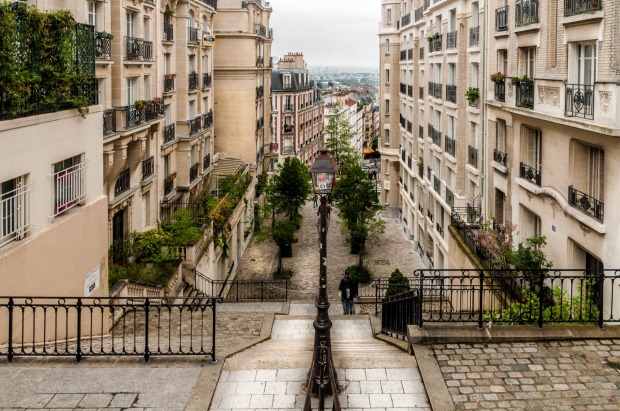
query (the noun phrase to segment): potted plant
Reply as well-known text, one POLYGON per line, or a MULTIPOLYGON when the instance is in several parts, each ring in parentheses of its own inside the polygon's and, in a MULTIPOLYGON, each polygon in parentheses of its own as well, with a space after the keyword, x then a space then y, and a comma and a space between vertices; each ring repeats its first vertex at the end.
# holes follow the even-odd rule
POLYGON ((441 36, 442 35, 438 32, 436 32, 435 34, 434 32, 433 38, 436 39, 440 38, 441 36))
POLYGON ((465 95, 466 99, 470 102, 472 102, 476 101, 479 97, 479 89, 470 87, 466 92, 465 95))
POLYGON ((114 35, 105 31, 98 33, 99 37, 105 39, 110 39, 110 40, 114 38, 114 35))
POLYGON ((147 103, 145 100, 135 100, 134 103, 134 108, 138 110, 144 109, 146 107, 147 103))
POLYGON ((165 77, 167 79, 174 79, 176 78, 176 74, 166 74, 165 77))
POLYGON ((505 80, 506 76, 506 74, 499 72, 495 72, 497 73, 493 73, 490 75, 491 81, 497 82, 501 82, 505 80))

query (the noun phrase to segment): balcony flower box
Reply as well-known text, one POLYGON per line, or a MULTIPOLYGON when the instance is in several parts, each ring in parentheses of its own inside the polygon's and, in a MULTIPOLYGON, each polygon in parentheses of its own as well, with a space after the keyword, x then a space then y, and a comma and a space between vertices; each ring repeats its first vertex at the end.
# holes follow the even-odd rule
POLYGON ((465 94, 466 99, 471 103, 472 103, 478 99, 479 97, 479 89, 477 88, 473 88, 469 87, 465 94))
POLYGON ((176 78, 176 74, 166 74, 165 77, 166 79, 171 80, 169 79, 174 79, 176 78))
POLYGON ((98 33, 98 36, 103 39, 108 39, 112 40, 114 37, 114 35, 105 31, 98 33))
POLYGON ((495 73, 493 73, 490 75, 491 81, 496 82, 500 82, 504 81, 507 76, 506 75, 506 74, 499 72, 495 73))
POLYGON ((143 100, 137 100, 135 101, 134 102, 134 108, 138 110, 140 110, 146 108, 147 104, 147 101, 143 100))

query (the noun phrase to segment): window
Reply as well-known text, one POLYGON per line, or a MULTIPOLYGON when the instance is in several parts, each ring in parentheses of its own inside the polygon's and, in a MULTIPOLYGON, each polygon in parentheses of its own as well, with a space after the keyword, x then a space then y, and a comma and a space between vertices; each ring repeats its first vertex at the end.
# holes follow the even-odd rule
POLYGON ((390 71, 389 69, 385 69, 385 81, 386 85, 389 85, 390 81, 390 71))
POLYGON ((55 163, 53 166, 54 192, 55 199, 54 204, 53 215, 55 216, 73 207, 85 199, 85 164, 83 160, 83 154, 55 163))
POLYGON ((144 99, 149 100, 151 99, 150 84, 150 77, 149 75, 145 75, 144 78, 144 91, 143 95, 144 99))
POLYGON ((534 236, 539 236, 541 233, 541 222, 540 217, 528 209, 522 206, 521 211, 521 215, 520 234, 522 240, 534 236))
POLYGON ((127 20, 126 25, 127 37, 134 37, 134 13, 130 12, 127 12, 126 16, 127 20))
POLYGON ((596 79, 596 74, 597 52, 595 43, 574 43, 569 45, 569 52, 572 57, 568 62, 572 63, 570 68, 569 66, 569 77, 573 80, 571 83, 582 85, 593 85, 596 79))
POLYGON ((194 166, 197 162, 197 145, 195 144, 191 146, 190 153, 190 166, 194 166))
POLYGON ((384 144, 385 145, 389 145, 390 141, 390 131, 389 129, 385 129, 384 132, 385 139, 384 144))
POLYGON ((599 201, 603 201, 604 193, 604 167, 605 163, 604 150, 598 147, 579 141, 574 141, 572 146, 573 174, 573 187, 578 190, 599 201))
POLYGON ((521 48, 519 51, 519 72, 521 76, 527 76, 532 80, 535 76, 536 49, 535 47, 530 47, 526 48, 521 48))
POLYGON ((392 24, 392 10, 388 8, 387 11, 387 19, 386 17, 387 23, 388 25, 392 24))
POLYGON ((388 39, 387 38, 385 42, 386 50, 386 55, 389 55, 390 53, 390 40, 388 39))
POLYGON ((536 170, 540 170, 541 152, 541 135, 540 130, 535 129, 528 127, 524 127, 523 137, 524 145, 522 152, 524 153, 523 161, 526 165, 536 170))
POLYGON ((171 173, 170 154, 168 154, 164 156, 164 174, 167 178, 171 173))
POLYGON ((86 4, 86 23, 95 27, 95 30, 97 30, 97 3, 93 1, 87 1, 86 4))
POLYGON ((456 65, 453 63, 449 63, 449 70, 448 77, 449 75, 448 84, 451 85, 456 85, 456 65))
POLYGON ((390 113, 390 101, 391 100, 387 99, 385 101, 385 114, 387 117, 390 113))
POLYGON ((291 87, 291 75, 287 73, 283 75, 283 85, 285 89, 291 87))
POLYGON ((471 66, 471 87, 474 88, 478 88, 479 67, 478 63, 472 63, 471 66))
POLYGON ((202 56, 202 64, 201 62, 202 68, 202 73, 208 73, 208 56, 202 56))
POLYGON ((189 111, 189 118, 190 120, 195 118, 196 116, 196 102, 195 100, 191 100, 190 102, 189 100, 189 108, 188 113, 189 111))
POLYGON ((507 61, 508 59, 507 54, 507 50, 498 50, 497 53, 497 71, 505 74, 507 73, 507 61))
POLYGON ((447 134, 449 138, 454 139, 455 139, 456 133, 455 134, 456 126, 456 122, 454 116, 450 115, 448 115, 448 127, 447 134))
POLYGON ((127 78, 127 105, 132 105, 136 99, 137 98, 136 94, 137 88, 136 86, 137 78, 127 78))
POLYGON ((208 110, 208 97, 204 97, 202 100, 202 114, 207 114, 208 110))
POLYGON ((143 36, 144 40, 149 40, 150 36, 150 18, 146 17, 144 17, 143 24, 143 36))
POLYGON ((506 153, 506 123, 504 120, 498 119, 496 125, 496 146, 497 150, 503 153, 506 153))
POLYGON ((31 187, 25 185, 25 176, 12 179, 0 183, 0 246, 1 246, 15 239, 21 239, 31 227, 30 220, 30 195, 31 187))

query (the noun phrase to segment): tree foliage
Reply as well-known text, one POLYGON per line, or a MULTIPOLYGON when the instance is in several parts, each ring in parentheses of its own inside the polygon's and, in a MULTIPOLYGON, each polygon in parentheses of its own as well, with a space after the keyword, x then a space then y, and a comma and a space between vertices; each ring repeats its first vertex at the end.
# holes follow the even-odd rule
POLYGON ((329 151, 331 155, 339 166, 339 174, 346 174, 346 170, 352 165, 359 163, 359 159, 351 145, 351 140, 354 135, 351 125, 342 115, 335 115, 330 117, 327 125, 324 130, 327 136, 326 143, 326 147, 329 151))
POLYGON ((271 194, 276 213, 281 213, 287 216, 291 222, 295 223, 298 228, 300 216, 299 211, 312 191, 311 178, 307 166, 295 157, 288 157, 279 169, 279 172, 273 176, 273 186, 270 188, 273 190, 271 194))
POLYGON ((386 291, 385 297, 394 296, 409 291, 409 281, 402 273, 398 268, 392 272, 388 281, 388 287, 386 291))

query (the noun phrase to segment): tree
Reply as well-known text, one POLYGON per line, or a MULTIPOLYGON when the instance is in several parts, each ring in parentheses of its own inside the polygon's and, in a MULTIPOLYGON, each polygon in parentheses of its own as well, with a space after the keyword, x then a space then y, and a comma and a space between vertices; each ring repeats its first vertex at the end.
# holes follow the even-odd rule
POLYGON ((351 252, 360 256, 358 265, 359 269, 363 269, 363 259, 367 240, 378 240, 379 234, 383 233, 385 225, 378 214, 383 208, 379 201, 374 182, 370 180, 359 164, 350 166, 344 177, 337 181, 332 193, 332 199, 340 211, 340 215, 344 229, 351 237, 351 252))
POLYGON ((409 281, 402 273, 399 269, 392 272, 388 281, 388 287, 385 296, 386 298, 392 296, 400 294, 409 291, 409 281))
POLYGON ((280 168, 278 173, 273 178, 274 182, 275 198, 277 205, 276 212, 280 212, 288 216, 289 220, 298 227, 300 218, 299 210, 303 205, 312 191, 311 179, 307 166, 295 157, 288 157, 280 168))
POLYGON ((271 236, 273 240, 279 248, 278 259, 278 263, 277 274, 281 273, 283 268, 282 263, 282 256, 291 256, 291 244, 294 238, 294 233, 296 229, 295 225, 288 221, 281 221, 276 223, 275 227, 271 232, 271 236))
MULTIPOLYGON (((360 163, 350 142, 354 135, 350 124, 341 114, 331 116, 325 129, 327 136, 326 143, 326 147, 338 165, 340 174, 346 174, 346 171, 350 165, 360 163)), ((334 110, 338 111, 340 107, 336 106, 334 110)))

